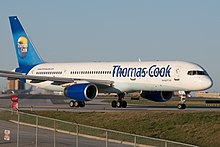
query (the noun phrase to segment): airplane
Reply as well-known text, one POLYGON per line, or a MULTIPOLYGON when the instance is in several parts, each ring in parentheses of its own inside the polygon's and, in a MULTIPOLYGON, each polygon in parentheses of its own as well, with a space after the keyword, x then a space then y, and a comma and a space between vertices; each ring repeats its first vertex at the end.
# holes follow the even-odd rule
POLYGON ((114 100, 111 104, 113 108, 127 108, 127 103, 124 99, 126 93, 139 92, 142 98, 148 99, 157 102, 164 102, 171 99, 174 91, 181 91, 185 92, 185 96, 182 97, 177 107, 180 109, 186 109, 185 99, 191 91, 199 91, 208 89, 213 86, 213 81, 204 68, 197 64, 184 61, 150 61, 128 62, 89 62, 67 63, 49 63, 42 60, 20 22, 18 16, 9 16, 9 19, 19 67, 12 71, 0 70, 0 76, 12 79, 19 79, 28 84, 49 90, 58 91, 62 91, 66 97, 70 98, 69 107, 85 107, 85 101, 90 101, 97 97, 98 93, 116 93, 118 97, 118 101, 114 100))

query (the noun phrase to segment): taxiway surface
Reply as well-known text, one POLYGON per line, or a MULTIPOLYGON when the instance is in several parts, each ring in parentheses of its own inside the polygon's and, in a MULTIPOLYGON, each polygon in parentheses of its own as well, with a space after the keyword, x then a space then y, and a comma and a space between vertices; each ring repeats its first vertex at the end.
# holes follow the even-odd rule
MULTIPOLYGON (((86 106, 83 108, 73 108, 69 107, 68 103, 70 99, 63 97, 65 96, 51 95, 20 95, 19 98, 19 109, 22 110, 50 110, 63 111, 84 112, 105 112, 136 111, 183 111, 178 109, 177 108, 176 106, 155 105, 137 104, 128 104, 127 108, 112 108, 110 103, 101 102, 104 100, 115 100, 118 98, 110 97, 100 97, 100 96, 92 101, 86 102, 86 106)), ((184 111, 218 111, 220 110, 220 106, 213 106, 209 107, 202 105, 204 106, 187 106, 187 107, 184 111)), ((0 108, 10 108, 11 104, 11 95, 1 95, 0 98, 0 108)))

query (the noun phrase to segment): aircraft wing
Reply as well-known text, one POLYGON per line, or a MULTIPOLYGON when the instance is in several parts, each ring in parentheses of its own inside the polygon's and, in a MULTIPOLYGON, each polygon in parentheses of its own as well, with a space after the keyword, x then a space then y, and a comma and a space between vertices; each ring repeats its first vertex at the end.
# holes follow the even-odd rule
POLYGON ((0 77, 7 77, 9 79, 22 79, 31 80, 31 83, 38 83, 48 81, 53 81, 52 85, 59 85, 71 83, 77 82, 84 81, 95 84, 101 85, 110 86, 114 83, 113 81, 105 80, 88 79, 73 78, 59 77, 40 76, 28 75, 27 75, 17 72, 10 71, 0 70, 0 77))

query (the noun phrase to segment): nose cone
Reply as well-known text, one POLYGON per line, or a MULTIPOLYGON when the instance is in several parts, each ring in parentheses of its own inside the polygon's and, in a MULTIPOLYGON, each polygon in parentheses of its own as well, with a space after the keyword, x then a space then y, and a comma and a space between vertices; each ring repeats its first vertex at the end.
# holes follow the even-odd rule
POLYGON ((200 85, 203 91, 204 90, 211 88, 213 85, 213 79, 212 81, 211 77, 207 76, 207 77, 200 79, 200 81, 201 85, 200 85))
POLYGON ((210 76, 209 79, 207 83, 207 87, 209 87, 207 89, 211 88, 213 85, 213 81, 210 76))

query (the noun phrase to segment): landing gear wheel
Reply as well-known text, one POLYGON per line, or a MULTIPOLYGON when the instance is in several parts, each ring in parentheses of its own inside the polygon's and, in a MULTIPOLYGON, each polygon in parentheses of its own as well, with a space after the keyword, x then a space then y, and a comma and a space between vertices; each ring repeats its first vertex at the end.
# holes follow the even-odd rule
POLYGON ((117 103, 114 99, 114 101, 112 101, 112 107, 115 108, 117 107, 117 103))
POLYGON ((127 102, 126 101, 122 101, 121 103, 121 107, 124 108, 128 107, 127 106, 127 102))
POLYGON ((178 106, 178 109, 185 109, 186 107, 186 105, 184 104, 178 104, 177 108, 178 106))
POLYGON ((111 104, 113 108, 117 108, 115 107, 120 108, 126 108, 127 106, 127 102, 123 100, 125 95, 125 93, 119 93, 118 96, 118 101, 114 101, 116 100, 112 101, 112 103, 111 104))
POLYGON ((75 106, 75 102, 74 101, 70 101, 69 104, 70 107, 74 107, 75 106))
POLYGON ((127 107, 127 102, 125 101, 114 101, 116 100, 112 101, 112 107, 114 108, 118 107, 116 108, 122 108, 120 107, 125 108, 127 107))
POLYGON ((79 107, 79 102, 77 101, 75 101, 74 105, 75 107, 79 107))
POLYGON ((85 107, 85 102, 84 101, 80 101, 79 103, 79 107, 85 107))
POLYGON ((178 105, 177 106, 178 109, 185 109, 186 108, 186 104, 185 104, 187 96, 188 97, 190 97, 190 91, 179 91, 180 97, 181 99, 178 105))
POLYGON ((69 103, 69 106, 72 107, 85 107, 85 102, 83 101, 75 101, 71 100, 69 103))

